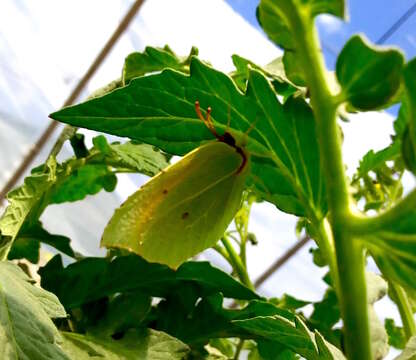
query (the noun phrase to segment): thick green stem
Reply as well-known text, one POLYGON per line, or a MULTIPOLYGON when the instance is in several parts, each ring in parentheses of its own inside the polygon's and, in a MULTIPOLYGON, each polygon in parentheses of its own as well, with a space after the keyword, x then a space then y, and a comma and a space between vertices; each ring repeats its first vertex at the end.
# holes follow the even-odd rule
POLYGON ((246 269, 241 259, 233 247, 231 243, 228 238, 224 235, 221 241, 227 251, 230 260, 230 264, 231 264, 233 268, 241 282, 249 288, 253 290, 254 290, 254 287, 249 277, 246 269))
POLYGON ((416 326, 411 305, 407 296, 403 288, 399 285, 393 282, 389 282, 389 288, 393 298, 398 308, 401 317, 406 338, 406 341, 410 339, 410 337, 416 335, 416 326))
POLYGON ((338 275, 338 291, 344 324, 346 353, 349 359, 372 360, 371 351, 366 292, 364 252, 361 245, 346 228, 351 218, 348 189, 341 149, 341 138, 336 119, 336 114, 338 103, 335 96, 331 92, 326 77, 326 71, 316 31, 311 18, 298 12, 293 2, 289 2, 293 7, 290 12, 291 24, 295 38, 297 55, 299 60, 303 66, 305 76, 310 92, 311 103, 316 121, 321 160, 326 182, 329 211, 329 217, 335 246, 338 275))

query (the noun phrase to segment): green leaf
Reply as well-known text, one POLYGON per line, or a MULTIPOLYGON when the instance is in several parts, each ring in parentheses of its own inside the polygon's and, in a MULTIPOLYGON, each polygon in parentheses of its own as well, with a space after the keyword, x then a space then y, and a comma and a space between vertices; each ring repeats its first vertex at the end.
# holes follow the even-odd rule
MULTIPOLYGON (((310 359, 321 359, 320 354, 326 351, 330 353, 337 359, 345 359, 340 351, 323 340, 319 346, 315 342, 315 335, 308 330, 298 317, 289 312, 267 302, 253 300, 244 308, 237 310, 229 310, 222 307, 223 299, 220 294, 214 294, 199 301, 196 297, 187 305, 180 299, 182 291, 177 296, 169 297, 165 300, 160 302, 153 314, 152 319, 156 319, 152 324, 157 328, 167 332, 190 344, 204 344, 210 339, 218 337, 237 337, 245 339, 253 339, 257 341, 276 342, 285 347, 310 359), (171 312, 174 307, 176 312, 171 312)), ((189 295, 183 298, 188 299, 189 295)), ((325 357, 331 360, 332 357, 325 357)))
POLYGON ((326 291, 322 300, 313 304, 314 310, 311 315, 307 321, 307 325, 311 328, 318 331, 329 341, 335 345, 341 346, 341 335, 339 329, 334 329, 334 325, 340 320, 341 316, 338 300, 334 289, 330 287, 326 291))
POLYGON ((122 338, 118 340, 108 337, 96 337, 92 335, 85 335, 66 332, 62 333, 64 338, 63 348, 71 359, 84 360, 94 359, 125 360, 137 359, 144 360, 181 360, 186 358, 189 351, 188 346, 176 339, 164 333, 150 329, 137 329, 126 332, 122 338))
POLYGON ((154 145, 171 154, 183 155, 214 137, 195 113, 194 104, 197 99, 203 108, 212 107, 211 115, 217 131, 221 133, 228 129, 238 144, 246 144, 245 149, 252 154, 252 173, 248 183, 253 183, 261 197, 276 204, 280 209, 293 214, 319 217, 326 212, 326 203, 325 190, 320 168, 319 151, 315 133, 315 125, 312 112, 309 106, 304 100, 291 98, 282 106, 269 83, 262 74, 254 70, 251 71, 246 95, 241 94, 229 77, 205 65, 194 57, 190 66, 190 77, 167 69, 160 74, 135 79, 127 86, 103 97, 64 109, 51 115, 54 119, 71 124, 130 138, 154 145), (246 133, 254 123, 256 128, 246 133))
POLYGON ((271 82, 274 89, 278 94, 283 96, 285 101, 290 95, 294 94, 305 95, 305 89, 295 86, 287 77, 283 65, 282 57, 278 57, 268 64, 263 67, 257 65, 251 61, 238 55, 233 55, 232 60, 237 70, 230 74, 232 78, 239 88, 240 90, 245 91, 247 87, 247 83, 249 79, 251 69, 255 69, 265 75, 271 82))
POLYGON ((109 192, 113 191, 117 183, 117 179, 114 173, 112 173, 107 165, 96 164, 98 165, 86 165, 74 170, 71 175, 65 178, 58 187, 51 191, 49 203, 54 204, 52 203, 58 204, 66 202, 72 202, 84 199, 88 195, 93 195, 104 189, 109 192))
POLYGON ((404 332, 404 328, 396 326, 394 320, 389 318, 386 318, 384 324, 386 331, 388 335, 388 340, 389 344, 397 349, 404 349, 406 344, 406 336, 404 332))
POLYGON ((349 39, 338 57, 336 67, 336 73, 338 80, 342 87, 342 92, 344 96, 356 109, 364 110, 370 110, 381 108, 391 100, 400 88, 401 79, 404 60, 403 55, 395 49, 370 45, 366 39, 361 35, 355 35, 349 39))
POLYGON ((274 305, 263 301, 251 301, 245 308, 238 310, 229 310, 223 308, 223 296, 219 293, 215 293, 199 300, 195 294, 189 294, 183 295, 183 290, 172 293, 154 309, 152 318, 155 319, 152 323, 157 329, 165 331, 182 340, 189 344, 196 345, 203 345, 213 338, 235 337, 250 338, 257 338, 257 336, 233 324, 233 320, 250 319, 257 316, 268 316, 277 314, 286 318, 293 319, 293 315, 290 312, 280 309, 274 305), (171 312, 173 307, 176 312, 171 312))
POLYGON ((217 349, 223 354, 230 358, 231 357, 233 356, 235 349, 235 344, 229 339, 217 338, 213 338, 215 339, 210 340, 209 345, 211 347, 213 347, 217 349))
POLYGON ((36 220, 36 221, 42 210, 45 194, 52 186, 55 182, 54 174, 42 173, 34 173, 34 174, 26 178, 23 185, 15 189, 8 193, 7 197, 9 204, 0 219, 0 232, 3 237, 7 237, 8 240, 1 243, 0 248, 0 252, 6 254, 19 232, 22 226, 32 213, 36 220))
POLYGON ((286 348, 285 346, 275 342, 264 340, 258 340, 257 342, 258 346, 259 360, 295 360, 299 357, 294 353, 286 348))
POLYGON ((102 258, 89 258, 82 260, 63 268, 60 256, 56 256, 44 267, 39 270, 42 286, 56 294, 66 309, 78 307, 83 304, 113 294, 125 292, 140 291, 145 294, 157 297, 165 297, 174 289, 181 284, 187 284, 196 290, 200 296, 211 294, 220 291, 227 297, 246 300, 259 298, 256 294, 225 273, 213 267, 207 262, 186 262, 175 271, 166 266, 155 263, 149 263, 138 256, 131 255, 116 258, 112 261, 102 258))
POLYGON ((285 51, 283 58, 283 62, 286 74, 291 81, 295 84, 299 86, 306 86, 306 82, 305 77, 302 70, 302 64, 297 53, 290 51, 285 51))
POLYGON ((153 147, 146 144, 136 144, 131 142, 127 142, 122 144, 111 144, 110 146, 115 163, 120 167, 124 166, 143 174, 150 176, 154 176, 168 165, 166 158, 163 154, 155 150, 153 147))
POLYGON ((39 256, 40 244, 43 243, 51 246, 69 256, 75 258, 76 255, 70 245, 70 239, 64 236, 51 234, 43 228, 41 222, 37 222, 29 227, 23 227, 15 241, 8 255, 8 260, 25 258, 35 264, 39 261, 39 256))
POLYGON ((283 1, 267 0, 261 0, 258 9, 258 20, 263 29, 272 41, 285 49, 283 60, 287 77, 294 83, 301 86, 305 86, 305 77, 299 59, 297 52, 297 46, 296 33, 303 30, 298 28, 303 25, 307 29, 303 31, 312 31, 312 21, 316 15, 327 13, 342 18, 345 16, 345 5, 343 0, 287 0, 283 1))
POLYGON ((70 143, 76 157, 77 158, 81 158, 86 157, 90 154, 86 146, 84 141, 85 137, 83 134, 79 133, 75 133, 70 139, 70 143))
POLYGON ((147 73, 159 71, 169 68, 184 72, 188 72, 190 59, 193 55, 198 55, 198 49, 192 48, 188 57, 183 58, 179 57, 167 46, 163 48, 146 47, 143 53, 136 52, 129 55, 125 60, 122 76, 123 85, 126 85, 134 78, 144 75, 147 73))
POLYGON ((416 290, 416 285, 414 279, 416 275, 416 210, 411 210, 408 214, 393 222, 382 223, 376 230, 362 238, 381 271, 388 278, 394 280, 404 287, 416 290))
POLYGON ((265 0, 261 0, 258 10, 258 19, 263 29, 272 41, 286 49, 294 50, 293 32, 300 30, 293 27, 294 23, 293 18, 298 17, 302 17, 304 22, 311 21, 316 15, 327 13, 338 17, 342 19, 345 17, 345 5, 343 0, 289 0, 285 1, 265 0))
POLYGON ((307 305, 310 304, 310 301, 304 301, 287 294, 284 294, 281 298, 271 299, 268 300, 273 303, 279 307, 290 311, 294 311, 307 305))
POLYGON ((40 242, 37 238, 34 238, 26 235, 22 235, 17 237, 14 242, 8 254, 8 260, 21 259, 26 259, 34 264, 37 264, 39 260, 40 242))
POLYGON ((233 324, 264 340, 277 341, 284 345, 295 353, 299 354, 309 360, 326 359, 345 359, 341 351, 331 344, 324 341, 318 332, 314 333, 310 332, 300 318, 296 317, 291 321, 279 315, 273 316, 260 316, 245 320, 233 320, 233 324))
POLYGON ((0 340, 0 353, 2 359, 27 359, 36 360, 59 359, 69 360, 60 347, 61 336, 50 318, 66 317, 65 310, 54 295, 32 284, 32 280, 16 265, 9 262, 0 262, 0 295, 1 299, 0 312, 1 333, 0 340))
POLYGON ((127 293, 117 294, 115 297, 111 298, 107 306, 104 315, 102 312, 99 316, 98 322, 92 327, 87 329, 88 332, 93 334, 110 336, 121 333, 131 328, 137 328, 143 321, 150 310, 151 304, 151 298, 138 292, 131 292, 127 293))
POLYGON ((401 107, 404 108, 403 115, 407 123, 403 134, 402 147, 402 154, 407 168, 415 174, 416 174, 416 102, 415 98, 416 94, 416 59, 412 59, 405 67, 403 72, 406 91, 406 96, 401 107))
POLYGON ((391 161, 396 159, 400 154, 400 142, 394 142, 392 145, 385 148, 376 152, 372 150, 368 151, 360 162, 359 167, 357 170, 357 175, 360 177, 364 176, 370 172, 370 171, 374 171, 382 167, 387 161, 391 161))
POLYGON ((64 236, 52 234, 45 230, 42 226, 41 222, 37 222, 29 227, 23 227, 13 244, 8 256, 9 260, 25 258, 35 264, 39 261, 39 252, 41 243, 51 246, 68 256, 75 258, 77 255, 71 247, 70 244, 70 239, 64 236))
POLYGON ((414 143, 415 142, 411 134, 410 126, 408 126, 405 131, 403 135, 402 144, 402 148, 401 148, 403 159, 407 169, 411 171, 414 174, 416 174, 416 152, 415 148, 414 143))
POLYGON ((414 336, 409 339, 403 352, 398 356, 393 360, 414 360, 414 359, 416 355, 416 336, 414 336))
MULTIPOLYGON (((160 171, 167 163, 164 156, 147 145, 125 144, 108 145, 109 151, 105 154, 95 147, 89 151, 87 158, 71 158, 60 165, 52 158, 45 164, 32 170, 32 174, 25 178, 24 184, 8 193, 7 198, 10 204, 0 219, 0 231, 2 238, 0 245, 0 253, 7 254, 13 242, 20 234, 20 230, 38 228, 38 221, 43 211, 49 204, 80 200, 89 194, 94 194, 102 189, 113 191, 116 184, 116 178, 112 168, 115 172, 120 171, 130 170, 152 175, 160 171)), ((60 245, 58 249, 68 255, 73 256, 68 246, 64 244, 64 239, 52 238, 48 234, 37 232, 37 236, 42 236, 51 246, 60 245)), ((35 244, 30 244, 31 249, 29 256, 34 259, 35 244)), ((23 241, 27 246, 27 240, 20 240, 21 249, 23 241)))

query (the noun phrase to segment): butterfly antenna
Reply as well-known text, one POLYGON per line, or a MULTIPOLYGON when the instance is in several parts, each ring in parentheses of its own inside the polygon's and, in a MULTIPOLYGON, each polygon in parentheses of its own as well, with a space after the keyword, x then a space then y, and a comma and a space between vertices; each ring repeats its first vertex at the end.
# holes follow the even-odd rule
POLYGON ((208 107, 206 111, 206 117, 204 117, 201 111, 199 101, 196 101, 195 104, 195 109, 198 116, 205 124, 214 136, 218 138, 219 136, 215 129, 210 115, 212 110, 211 107, 208 107))
POLYGON ((227 123, 227 127, 226 131, 228 132, 230 130, 231 114, 231 108, 229 104, 228 106, 227 123))
POLYGON ((244 136, 244 143, 247 144, 248 142, 248 136, 251 131, 255 128, 255 126, 259 119, 258 115, 255 120, 250 124, 249 128, 245 131, 244 136))

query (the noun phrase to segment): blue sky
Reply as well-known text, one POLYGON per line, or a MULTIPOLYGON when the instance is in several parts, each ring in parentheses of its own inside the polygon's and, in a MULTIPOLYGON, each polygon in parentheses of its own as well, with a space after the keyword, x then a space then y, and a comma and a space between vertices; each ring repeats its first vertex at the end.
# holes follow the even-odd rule
MULTIPOLYGON (((329 16, 319 17, 318 24, 324 53, 329 67, 333 69, 336 59, 336 55, 342 49, 343 45, 352 34, 359 33, 365 33, 372 42, 377 42, 394 23, 410 9, 414 12, 394 34, 385 41, 385 45, 395 45, 402 48, 408 60, 416 56, 416 0, 351 0, 347 2, 347 11, 349 15, 349 20, 345 23, 329 16)), ((233 8, 237 12, 253 25, 259 28, 255 15, 255 10, 259 0, 226 0, 233 8)))

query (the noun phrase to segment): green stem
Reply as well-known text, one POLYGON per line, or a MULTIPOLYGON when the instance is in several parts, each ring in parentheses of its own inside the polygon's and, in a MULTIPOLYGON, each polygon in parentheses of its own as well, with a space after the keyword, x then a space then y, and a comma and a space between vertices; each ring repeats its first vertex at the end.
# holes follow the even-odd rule
POLYGON ((228 254, 230 260, 230 264, 231 264, 233 268, 241 282, 249 288, 253 290, 254 290, 254 287, 249 277, 246 269, 241 259, 235 250, 228 238, 224 235, 221 240, 221 241, 225 248, 228 254))
POLYGON ((317 233, 315 240, 319 248, 322 252, 325 258, 328 263, 333 282, 333 286, 339 297, 339 286, 338 271, 334 246, 334 242, 330 225, 326 219, 322 219, 318 224, 317 233))
POLYGON ((404 330, 406 337, 407 342, 412 336, 416 335, 416 326, 412 310, 411 305, 408 298, 406 293, 403 288, 399 285, 393 282, 389 282, 389 288, 393 298, 398 308, 402 321, 404 330))
POLYGON ((243 348, 245 339, 240 339, 237 345, 235 354, 233 358, 234 360, 238 360, 241 352, 243 348))
POLYGON ((58 155, 62 148, 63 144, 73 136, 74 136, 78 128, 74 127, 70 125, 65 125, 65 126, 58 138, 53 146, 48 158, 53 157, 54 159, 58 155))
POLYGON ((336 119, 336 114, 338 103, 331 92, 326 77, 326 71, 316 31, 313 25, 313 21, 309 14, 305 16, 299 12, 293 2, 288 1, 290 20, 296 44, 297 55, 305 72, 306 81, 310 90, 312 108, 315 115, 322 167, 325 174, 330 221, 335 247, 338 272, 338 291, 344 324, 346 353, 349 359, 372 360, 371 351, 367 301, 366 296, 365 269, 364 252, 361 245, 346 228, 351 218, 348 189, 341 149, 341 138, 336 119))
POLYGON ((218 244, 215 245, 211 248, 216 251, 230 264, 231 264, 231 260, 229 256, 227 251, 226 251, 224 247, 223 247, 218 244))

